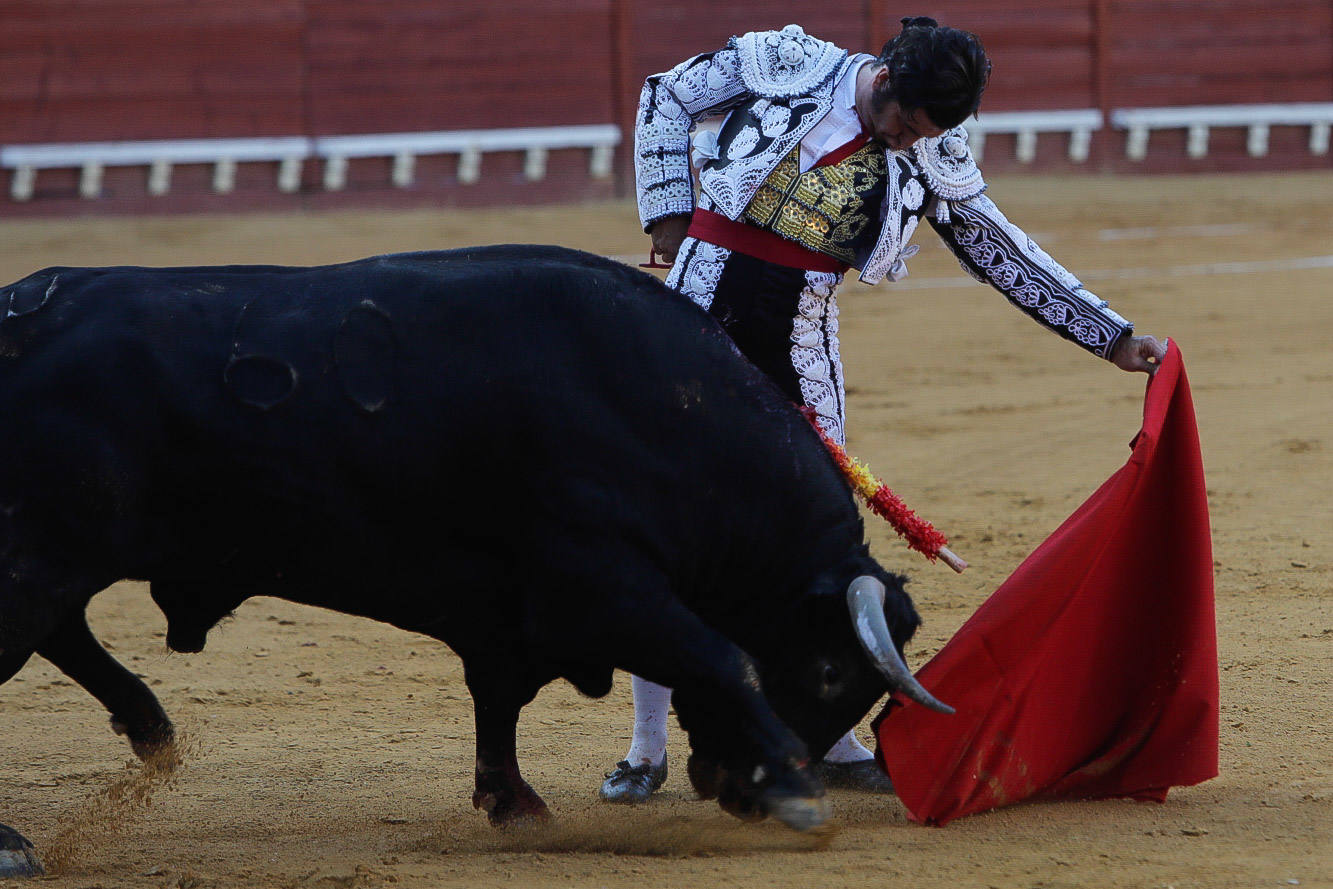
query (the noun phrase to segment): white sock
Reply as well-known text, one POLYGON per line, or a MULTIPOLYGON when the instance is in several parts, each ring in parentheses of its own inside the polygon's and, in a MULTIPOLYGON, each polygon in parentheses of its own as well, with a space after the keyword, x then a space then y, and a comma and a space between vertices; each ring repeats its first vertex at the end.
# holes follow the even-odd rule
MULTIPOLYGON (((632 766, 645 764, 657 766, 665 759, 671 694, 670 689, 637 676, 632 676, 635 722, 631 746, 625 758, 632 766)), ((837 763, 854 762, 873 759, 874 754, 858 740, 853 729, 840 738, 824 757, 825 761, 837 763)))
POLYGON ((672 690, 637 676, 632 676, 632 687, 634 703, 635 721, 631 746, 625 758, 632 767, 645 764, 656 766, 665 761, 668 721, 672 690))
POLYGON ((842 738, 838 740, 824 757, 824 761, 835 763, 857 762, 873 758, 874 754, 858 740, 854 729, 847 732, 842 738))

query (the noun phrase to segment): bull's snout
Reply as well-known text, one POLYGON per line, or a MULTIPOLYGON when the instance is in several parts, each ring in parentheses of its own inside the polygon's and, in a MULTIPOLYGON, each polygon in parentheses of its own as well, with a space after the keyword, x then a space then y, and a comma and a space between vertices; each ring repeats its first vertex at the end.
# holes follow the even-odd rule
POLYGON ((205 649, 207 630, 202 631, 196 628, 186 629, 169 625, 166 640, 167 646, 171 651, 179 653, 199 653, 205 649))
POLYGON ((827 797, 823 796, 813 798, 781 796, 769 798, 766 793, 763 801, 766 812, 789 827, 802 832, 813 830, 824 825, 831 816, 831 808, 827 797))
POLYGON ((822 785, 806 763, 789 762, 779 775, 760 766, 745 774, 695 753, 691 755, 688 767, 691 782, 702 799, 718 799, 719 805, 730 814, 744 821, 759 821, 769 816, 798 831, 809 831, 824 825, 831 817, 831 810, 822 785))

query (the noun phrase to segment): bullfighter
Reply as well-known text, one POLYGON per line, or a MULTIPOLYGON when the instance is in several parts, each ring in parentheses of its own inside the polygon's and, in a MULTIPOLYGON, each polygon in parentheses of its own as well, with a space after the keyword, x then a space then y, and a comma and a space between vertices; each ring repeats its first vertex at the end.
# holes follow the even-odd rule
MULTIPOLYGON (((839 351, 836 292, 850 268, 867 284, 906 277, 905 262, 919 250, 909 242, 922 219, 934 229, 972 277, 989 284, 1039 324, 1126 371, 1153 372, 1166 351, 1158 338, 1134 335, 1133 326, 1048 255, 985 195, 986 185, 970 153, 963 121, 977 113, 991 64, 977 35, 911 16, 877 56, 848 52, 795 26, 734 36, 723 49, 695 56, 645 82, 636 121, 634 156, 640 218, 657 254, 674 263, 666 281, 717 318, 741 350, 798 404, 808 407, 834 442, 845 443, 844 383, 839 351), (725 114, 717 133, 696 124, 725 114), (694 192, 691 157, 698 168, 699 195, 694 192)), ((611 802, 642 803, 666 780, 666 719, 672 691, 634 676, 635 724, 630 750, 601 785, 601 797, 611 802)), ((819 771, 826 784, 890 793, 893 787, 852 731, 826 754, 819 771)))

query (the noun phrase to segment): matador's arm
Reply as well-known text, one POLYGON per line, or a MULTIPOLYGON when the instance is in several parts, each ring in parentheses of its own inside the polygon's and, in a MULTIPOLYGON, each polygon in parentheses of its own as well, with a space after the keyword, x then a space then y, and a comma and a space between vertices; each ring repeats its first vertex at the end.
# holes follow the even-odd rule
POLYGON ((1000 290, 1011 303, 1045 327, 1110 361, 1119 340, 1132 334, 1133 325, 1110 308, 1107 303, 1086 289, 1076 277, 1045 253, 1031 238, 1007 219, 999 209, 985 194, 949 203, 945 213, 929 213, 928 220, 971 276, 1000 290))
POLYGON ((690 133, 699 119, 731 109, 745 99, 748 93, 741 76, 739 54, 732 43, 725 49, 693 57, 666 72, 649 76, 644 85, 636 118, 634 154, 636 183, 641 221, 646 232, 658 221, 669 216, 692 214, 695 205, 690 165, 690 133))

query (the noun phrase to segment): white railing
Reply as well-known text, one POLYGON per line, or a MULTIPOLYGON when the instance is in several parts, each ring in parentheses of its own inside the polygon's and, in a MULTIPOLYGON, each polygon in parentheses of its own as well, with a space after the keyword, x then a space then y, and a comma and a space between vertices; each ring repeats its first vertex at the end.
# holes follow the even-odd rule
MULTIPOLYGON (((212 188, 220 194, 233 191, 237 163, 278 162, 277 189, 288 194, 300 190, 303 164, 312 159, 322 161, 324 188, 332 192, 346 187, 349 160, 367 157, 392 157, 391 183, 403 189, 412 185, 418 156, 458 154, 457 180, 466 186, 479 181, 484 153, 524 151, 524 175, 530 182, 544 179, 550 150, 589 149, 589 176, 600 179, 611 175, 615 151, 623 136, 618 126, 606 125, 343 135, 6 145, 0 147, 0 168, 12 169, 10 195, 15 202, 32 199, 41 169, 80 169, 79 194, 87 199, 99 196, 105 167, 147 166, 147 192, 154 196, 169 192, 173 164, 213 164, 212 188)), ((1210 128, 1243 127, 1248 130, 1247 151, 1256 158, 1267 154, 1271 126, 1309 126, 1309 151, 1316 155, 1328 154, 1333 103, 1291 103, 1285 104, 1193 106, 1114 109, 1109 117, 1112 128, 1127 132, 1126 155, 1135 161, 1145 158, 1152 130, 1187 129, 1187 155, 1195 159, 1207 155, 1210 128)), ((1104 128, 1103 114, 1094 108, 1044 111, 989 112, 966 122, 973 155, 982 160, 988 134, 1014 134, 1016 159, 1025 164, 1034 161, 1039 134, 1068 133, 1068 158, 1077 163, 1087 161, 1093 133, 1104 128)))
POLYGON ((302 161, 310 155, 311 143, 307 137, 290 137, 33 144, 0 146, 0 167, 13 169, 10 192, 15 201, 29 200, 34 192, 37 172, 42 169, 75 168, 81 170, 79 193, 87 199, 100 195, 103 170, 109 166, 149 166, 147 189, 153 196, 168 193, 173 163, 210 163, 214 165, 213 188, 220 193, 230 192, 234 186, 236 163, 273 160, 280 163, 278 183, 279 190, 290 192, 299 189, 302 161))
POLYGON ((1308 126, 1310 130, 1308 146, 1312 155, 1328 154, 1330 126, 1333 122, 1333 103, 1292 103, 1286 104, 1189 106, 1124 109, 1115 109, 1111 115, 1111 123, 1117 129, 1128 131, 1125 154, 1132 160, 1142 160, 1146 156, 1150 132, 1157 129, 1187 129, 1186 150, 1189 157, 1196 158, 1207 156, 1209 129, 1215 127, 1244 127, 1248 129, 1247 150, 1251 156, 1262 157, 1268 153, 1269 131, 1272 126, 1308 126))
POLYGON ((525 177, 531 182, 544 178, 549 151, 583 147, 590 150, 589 173, 596 179, 611 175, 615 149, 622 137, 619 128, 613 125, 579 126, 310 137, 305 136, 117 142, 51 143, 0 146, 0 168, 13 169, 10 192, 13 201, 27 201, 34 195, 38 171, 45 169, 81 169, 79 192, 83 198, 99 196, 105 167, 141 166, 148 167, 147 192, 155 196, 169 193, 173 164, 213 164, 212 188, 220 194, 234 190, 236 164, 246 162, 279 162, 277 188, 287 194, 300 190, 302 165, 310 158, 323 161, 323 186, 330 191, 345 187, 348 160, 359 157, 393 157, 391 182, 404 189, 412 184, 416 157, 424 155, 459 154, 458 180, 465 185, 479 181, 483 152, 525 151, 525 177))
POLYGON ((611 124, 560 127, 398 133, 318 137, 314 139, 314 153, 324 160, 324 185, 327 190, 339 190, 345 186, 348 159, 359 157, 390 157, 394 159, 390 180, 398 187, 412 185, 416 157, 424 155, 457 154, 459 158, 457 177, 462 184, 472 184, 479 181, 482 153, 505 151, 525 151, 524 174, 529 181, 539 181, 545 176, 548 151, 572 148, 591 148, 589 172, 593 178, 605 178, 611 174, 615 148, 621 141, 620 128, 611 124))
POLYGON ((1038 133, 1069 133, 1068 155, 1071 161, 1082 163, 1088 159, 1093 132, 1103 127, 1103 115, 1098 109, 1072 109, 1066 110, 1010 112, 986 112, 979 118, 972 118, 965 122, 972 154, 979 163, 982 159, 987 135, 993 133, 1016 135, 1015 156, 1021 163, 1031 163, 1035 157, 1038 133))

